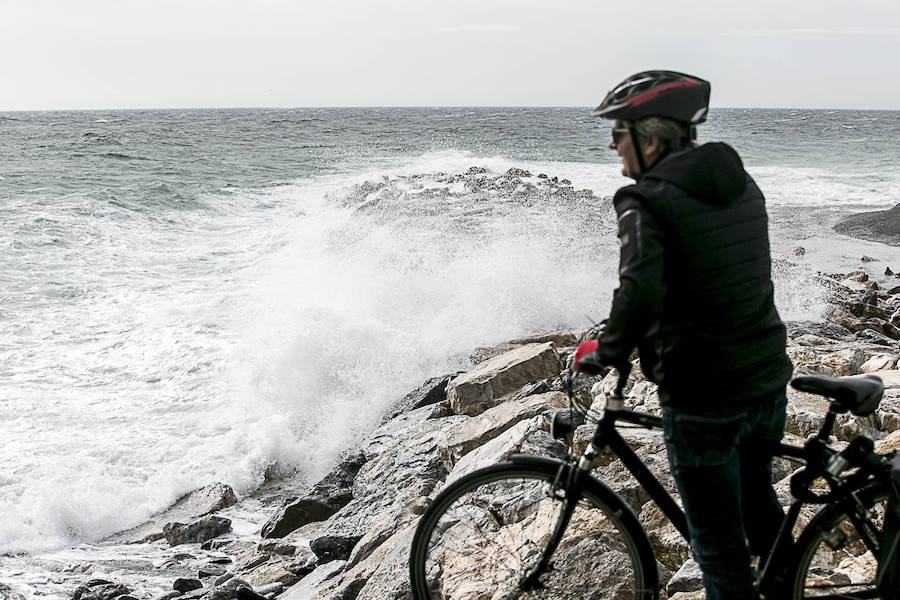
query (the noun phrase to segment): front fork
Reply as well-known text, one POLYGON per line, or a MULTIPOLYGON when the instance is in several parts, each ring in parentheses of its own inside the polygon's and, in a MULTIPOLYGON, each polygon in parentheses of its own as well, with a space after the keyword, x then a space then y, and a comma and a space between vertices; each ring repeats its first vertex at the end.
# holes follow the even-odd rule
POLYGON ((552 532, 537 562, 525 574, 518 585, 524 591, 535 589, 540 587, 539 577, 548 569, 551 559, 565 532, 576 507, 581 498, 581 476, 590 471, 596 458, 600 453, 593 444, 589 444, 583 455, 577 458, 577 462, 569 461, 561 464, 555 480, 548 493, 551 497, 562 500, 562 507, 558 515, 552 532))

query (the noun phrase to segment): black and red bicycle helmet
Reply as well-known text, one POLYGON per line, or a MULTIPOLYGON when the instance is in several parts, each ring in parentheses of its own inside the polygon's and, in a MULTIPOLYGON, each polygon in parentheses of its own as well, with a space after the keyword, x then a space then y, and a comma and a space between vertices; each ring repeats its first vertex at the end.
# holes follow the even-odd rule
POLYGON ((709 82, 693 76, 672 71, 655 70, 638 73, 626 79, 610 91, 598 107, 591 113, 594 116, 625 121, 633 121, 647 117, 661 117, 671 119, 689 126, 694 126, 705 121, 708 110, 711 87, 709 82))

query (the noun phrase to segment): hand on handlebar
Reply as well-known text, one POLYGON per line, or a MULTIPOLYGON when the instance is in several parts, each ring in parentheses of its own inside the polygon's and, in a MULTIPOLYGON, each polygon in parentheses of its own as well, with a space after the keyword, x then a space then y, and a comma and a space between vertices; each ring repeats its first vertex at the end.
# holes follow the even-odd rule
POLYGON ((601 358, 597 352, 599 345, 597 340, 590 340, 581 343, 576 350, 572 367, 574 371, 583 373, 587 375, 596 375, 601 374, 605 367, 601 358))
POLYGON ((615 391, 616 395, 621 396, 625 386, 632 367, 631 363, 626 360, 621 364, 607 364, 602 358, 599 352, 599 344, 596 339, 583 342, 577 347, 572 366, 573 371, 583 373, 590 376, 602 374, 606 367, 614 367, 618 372, 619 376, 615 391))

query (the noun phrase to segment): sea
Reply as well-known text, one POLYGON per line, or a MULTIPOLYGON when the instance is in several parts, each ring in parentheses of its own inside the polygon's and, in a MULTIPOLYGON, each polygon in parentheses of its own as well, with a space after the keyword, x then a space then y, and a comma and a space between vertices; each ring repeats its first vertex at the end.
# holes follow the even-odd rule
MULTIPOLYGON (((459 108, 431 107, 0 112, 0 582, 28 597, 54 597, 53 574, 28 568, 138 524, 192 490, 217 481, 229 484, 243 499, 273 476, 318 477, 375 426, 396 400, 428 378, 468 367, 471 350, 539 331, 586 328, 605 317, 616 282, 617 243, 610 197, 626 181, 615 152, 609 149, 609 122, 591 119, 588 108, 459 108), (522 181, 568 180, 574 190, 590 190, 587 203, 478 187, 478 177, 499 177, 514 167, 530 173, 522 181)), ((775 270, 778 309, 785 320, 816 320, 822 317, 826 292, 815 275, 863 269, 880 278, 888 267, 900 273, 900 248, 836 234, 831 226, 853 212, 889 209, 900 201, 900 111, 717 108, 700 128, 700 139, 730 142, 767 197, 773 258, 791 256, 775 270)))

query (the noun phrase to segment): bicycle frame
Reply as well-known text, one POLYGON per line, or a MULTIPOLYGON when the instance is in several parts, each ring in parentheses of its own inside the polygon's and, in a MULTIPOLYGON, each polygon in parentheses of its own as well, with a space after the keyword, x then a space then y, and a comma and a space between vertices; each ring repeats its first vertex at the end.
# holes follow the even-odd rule
MULTIPOLYGON (((662 430, 662 418, 625 409, 621 394, 613 394, 607 398, 607 406, 599 420, 591 441, 583 454, 572 461, 562 463, 552 493, 564 494, 566 501, 555 525, 553 533, 539 560, 522 581, 522 589, 528 589, 535 586, 541 573, 547 568, 574 511, 575 505, 581 494, 580 478, 589 474, 603 450, 610 449, 648 494, 686 541, 691 541, 685 514, 616 428, 618 423, 627 423, 652 430, 662 430), (564 475, 567 481, 560 481, 564 475)), ((786 514, 774 543, 760 565, 756 585, 763 598, 776 593, 780 584, 781 572, 772 566, 786 563, 784 559, 794 552, 795 544, 792 533, 804 505, 812 503, 833 504, 858 501, 854 494, 865 486, 861 480, 857 485, 838 484, 837 491, 826 499, 795 498, 786 514)), ((824 472, 825 462, 838 453, 826 445, 827 436, 834 424, 834 413, 829 412, 818 436, 802 447, 779 443, 773 450, 773 456, 797 459, 809 467, 816 466, 815 473, 824 472)), ((861 533, 866 544, 873 552, 877 546, 867 533, 857 511, 848 510, 854 525, 861 533)), ((526 460, 524 456, 512 459, 526 460)))

